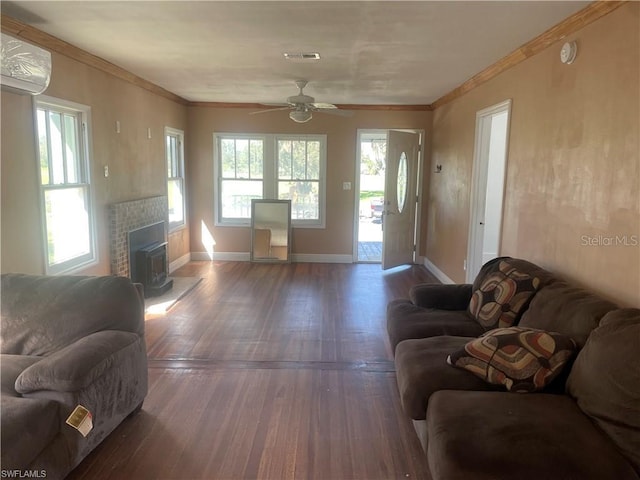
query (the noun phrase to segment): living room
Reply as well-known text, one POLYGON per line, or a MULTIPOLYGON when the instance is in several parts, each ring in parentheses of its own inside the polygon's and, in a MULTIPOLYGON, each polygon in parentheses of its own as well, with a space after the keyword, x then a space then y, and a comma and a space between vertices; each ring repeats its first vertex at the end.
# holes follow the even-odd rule
MULTIPOLYGON (((91 107, 91 170, 97 260, 75 274, 112 275, 109 207, 113 204, 166 195, 165 127, 184 132, 187 212, 185 224, 168 235, 168 256, 173 271, 208 269, 197 262, 224 262, 245 256, 251 247, 247 227, 217 224, 213 132, 276 134, 323 134, 327 136, 326 225, 322 228, 293 228, 293 254, 309 261, 345 263, 353 254, 354 192, 342 188, 345 182, 355 182, 355 157, 358 129, 409 129, 425 131, 424 167, 421 179, 418 263, 426 265, 441 282, 466 283, 476 112, 510 98, 512 102, 500 254, 527 259, 621 306, 638 307, 640 287, 640 178, 639 5, 633 2, 604 6, 595 4, 561 22, 561 28, 537 32, 541 35, 534 47, 518 50, 503 63, 498 59, 466 83, 467 78, 422 107, 354 108, 350 117, 316 114, 309 123, 295 124, 282 111, 251 116, 258 100, 241 105, 190 101, 130 74, 128 82, 126 71, 73 45, 57 41, 31 26, 6 16, 3 2, 2 31, 51 50, 53 71, 46 95, 91 107), (563 43, 575 40, 578 50, 574 63, 564 65, 558 56, 563 43)), ((45 261, 33 97, 2 91, 2 192, 1 271, 44 275, 45 261)), ((29 2, 13 2, 28 10, 29 2)), ((307 92, 314 92, 312 77, 307 92)))
MULTIPOLYGON (((167 126, 185 131, 186 180, 188 200, 188 227, 169 236, 170 262, 212 249, 203 243, 203 228, 215 239, 215 252, 232 253, 249 251, 249 239, 244 228, 217 227, 213 219, 213 131, 278 133, 284 130, 299 133, 326 132, 330 140, 327 191, 327 224, 325 229, 293 229, 296 254, 351 255, 354 201, 350 191, 342 190, 343 181, 354 181, 356 128, 412 128, 426 131, 425 164, 444 166, 441 174, 431 174, 432 168, 424 168, 419 253, 455 282, 464 281, 476 111, 509 98, 513 101, 501 253, 533 259, 626 305, 633 304, 640 288, 638 249, 619 246, 604 248, 581 244, 581 238, 632 236, 639 230, 635 199, 637 194, 635 123, 637 119, 634 6, 631 2, 572 35, 580 41, 580 60, 568 66, 558 61, 559 41, 453 101, 426 111, 355 110, 350 118, 316 115, 311 123, 296 125, 284 116, 248 115, 252 108, 219 108, 187 104, 158 95, 53 51, 53 73, 47 94, 93 107, 92 174, 94 180, 98 263, 85 271, 92 274, 110 274, 107 206, 114 203, 165 194, 163 130, 167 126), (121 134, 114 133, 116 120, 122 122, 121 134), (104 165, 109 165, 109 178, 103 176, 104 165), (574 170, 566 162, 579 162, 574 170)), ((35 157, 31 98, 3 92, 3 195, 2 270, 42 274, 43 252, 35 163, 23 160, 35 157)))

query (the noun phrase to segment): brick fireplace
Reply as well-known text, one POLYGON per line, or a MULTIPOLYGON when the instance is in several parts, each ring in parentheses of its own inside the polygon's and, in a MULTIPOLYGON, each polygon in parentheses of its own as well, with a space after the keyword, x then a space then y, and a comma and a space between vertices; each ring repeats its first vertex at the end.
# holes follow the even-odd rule
POLYGON ((168 213, 166 196, 158 196, 113 204, 109 206, 110 229, 111 274, 131 278, 129 233, 162 222, 164 226, 161 228, 162 242, 167 240, 166 224, 168 213))

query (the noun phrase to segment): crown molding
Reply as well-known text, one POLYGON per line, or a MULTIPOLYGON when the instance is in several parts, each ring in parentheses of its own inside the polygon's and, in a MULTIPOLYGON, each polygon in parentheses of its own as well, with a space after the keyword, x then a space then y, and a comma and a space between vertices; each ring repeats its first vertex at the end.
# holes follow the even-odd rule
POLYGON ((474 76, 450 92, 441 97, 431 104, 433 110, 447 104, 527 59, 539 53, 553 44, 615 10, 628 2, 628 0, 620 1, 598 0, 572 15, 553 27, 526 43, 503 58, 474 76))
POLYGON ((0 15, 1 27, 3 32, 37 45, 50 51, 55 52, 106 73, 168 99, 184 105, 188 104, 187 100, 116 65, 42 31, 5 15, 0 15))

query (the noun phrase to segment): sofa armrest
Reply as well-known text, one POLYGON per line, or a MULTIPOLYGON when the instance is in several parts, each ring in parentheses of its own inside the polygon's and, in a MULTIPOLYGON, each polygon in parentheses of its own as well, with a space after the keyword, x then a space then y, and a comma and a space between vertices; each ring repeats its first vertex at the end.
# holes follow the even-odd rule
POLYGON ((145 340, 135 333, 122 331, 103 331, 89 335, 58 351, 46 357, 25 369, 16 379, 15 388, 18 393, 23 394, 44 390, 62 392, 71 392, 78 391, 90 385, 98 378, 113 366, 118 360, 119 353, 134 343, 145 340))
POLYGON ((410 299, 416 305, 425 308, 434 308, 444 310, 466 310, 472 297, 472 284, 443 285, 439 284, 419 284, 413 286, 410 290, 410 299))

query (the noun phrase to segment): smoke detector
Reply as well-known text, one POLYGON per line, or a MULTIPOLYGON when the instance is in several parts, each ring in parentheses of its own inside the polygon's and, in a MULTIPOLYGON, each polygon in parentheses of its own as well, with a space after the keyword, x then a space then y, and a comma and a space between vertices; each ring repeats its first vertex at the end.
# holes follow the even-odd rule
POLYGON ((562 63, 567 64, 571 64, 575 59, 577 52, 577 45, 575 41, 573 42, 566 42, 562 47, 560 53, 560 58, 562 63))

